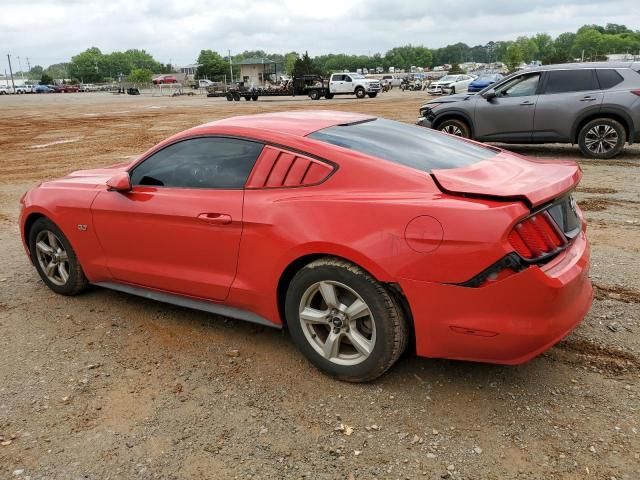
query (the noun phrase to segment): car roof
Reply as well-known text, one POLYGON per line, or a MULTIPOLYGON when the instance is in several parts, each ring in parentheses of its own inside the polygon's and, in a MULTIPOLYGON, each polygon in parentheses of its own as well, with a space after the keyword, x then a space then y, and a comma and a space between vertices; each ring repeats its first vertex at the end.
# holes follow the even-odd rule
POLYGON ((250 128, 299 136, 305 136, 316 131, 333 126, 355 123, 374 119, 377 117, 358 113, 324 110, 298 110, 300 111, 279 112, 232 117, 204 124, 194 128, 204 134, 208 130, 213 130, 217 127, 233 127, 250 128))
POLYGON ((541 71, 573 69, 614 68, 612 69, 623 68, 631 68, 635 69, 640 68, 640 62, 629 62, 613 61, 611 62, 594 62, 574 63, 570 63, 546 65, 536 67, 532 67, 521 70, 524 71, 541 71))

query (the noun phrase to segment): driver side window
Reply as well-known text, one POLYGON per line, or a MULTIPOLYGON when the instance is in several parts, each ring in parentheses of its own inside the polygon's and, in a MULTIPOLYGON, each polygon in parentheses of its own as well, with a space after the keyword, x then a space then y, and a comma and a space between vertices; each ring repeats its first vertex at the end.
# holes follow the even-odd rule
POLYGON ((497 92, 497 96, 502 97, 518 97, 534 95, 536 93, 540 77, 540 72, 527 75, 523 75, 514 79, 506 84, 497 92))
POLYGON ((201 137, 184 140, 168 146, 152 155, 135 168, 131 174, 132 185, 141 185, 183 188, 233 189, 243 188, 248 176, 263 148, 263 144, 246 140, 217 137, 201 137))

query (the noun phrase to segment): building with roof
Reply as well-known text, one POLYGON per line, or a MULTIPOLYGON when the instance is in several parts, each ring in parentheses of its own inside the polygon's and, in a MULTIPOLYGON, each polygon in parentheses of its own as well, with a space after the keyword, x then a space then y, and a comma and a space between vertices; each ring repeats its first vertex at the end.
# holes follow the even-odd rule
POLYGON ((248 58, 241 61, 237 64, 240 68, 240 79, 248 86, 264 86, 268 83, 276 83, 282 74, 283 68, 282 64, 266 58, 248 58))

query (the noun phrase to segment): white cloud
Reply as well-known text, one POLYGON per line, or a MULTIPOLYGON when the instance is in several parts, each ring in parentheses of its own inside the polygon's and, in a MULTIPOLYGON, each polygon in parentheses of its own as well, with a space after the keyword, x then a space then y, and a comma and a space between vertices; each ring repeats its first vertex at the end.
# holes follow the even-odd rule
MULTIPOLYGON (((574 31, 584 24, 620 23, 636 29, 640 22, 640 11, 635 0, 614 0, 606 2, 606 10, 596 0, 533 0, 528 2, 460 0, 444 3, 440 0, 407 1, 367 0, 306 2, 298 0, 236 0, 232 2, 203 2, 199 0, 108 0, 35 0, 27 3, 11 0, 0 0, 0 29, 4 50, 14 56, 29 57, 31 65, 46 65, 63 61, 93 45, 106 52, 131 48, 144 48, 160 61, 184 64, 193 62, 202 48, 211 48, 220 52, 263 49, 270 52, 307 51, 313 55, 336 52, 364 54, 386 51, 392 47, 411 43, 436 48, 450 43, 463 42, 473 45, 543 32, 556 35, 565 31, 574 31)), ((0 56, 0 70, 7 61, 0 56)))

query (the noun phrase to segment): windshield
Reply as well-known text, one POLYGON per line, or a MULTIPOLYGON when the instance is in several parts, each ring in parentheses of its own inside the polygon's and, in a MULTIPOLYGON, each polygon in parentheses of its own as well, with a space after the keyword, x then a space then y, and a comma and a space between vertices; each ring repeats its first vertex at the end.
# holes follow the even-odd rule
POLYGON ((310 138, 353 150, 423 171, 429 172, 433 169, 444 169, 464 167, 494 156, 498 152, 494 148, 477 144, 433 130, 384 119, 377 119, 353 124, 335 126, 320 130, 309 135, 310 138))
POLYGON ((457 78, 457 76, 447 75, 445 76, 438 81, 455 81, 457 78))
POLYGON ((353 79, 364 79, 365 77, 363 75, 355 73, 356 74, 349 74, 352 78, 353 79))

